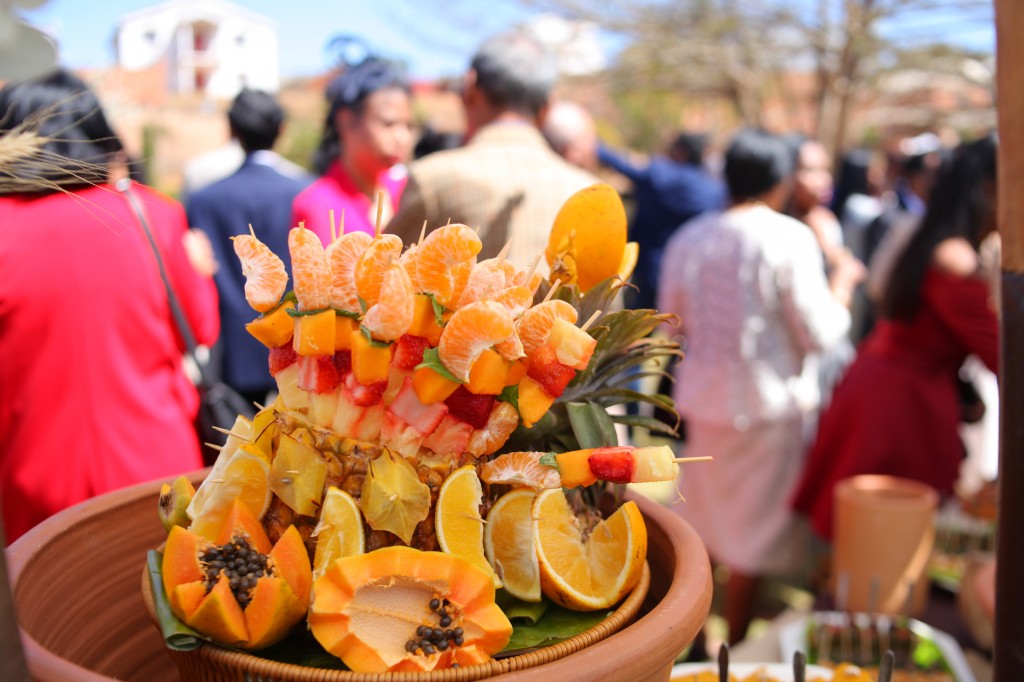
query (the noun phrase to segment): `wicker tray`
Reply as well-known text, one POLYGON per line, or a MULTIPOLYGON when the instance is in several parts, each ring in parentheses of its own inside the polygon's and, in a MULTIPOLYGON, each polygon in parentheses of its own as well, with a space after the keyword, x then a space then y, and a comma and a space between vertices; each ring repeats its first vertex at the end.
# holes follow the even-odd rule
MULTIPOLYGON (((274 661, 244 652, 206 643, 191 651, 166 650, 179 670, 182 682, 466 682, 539 666, 575 653, 608 637, 631 623, 635 618, 648 592, 651 578, 649 566, 645 563, 639 582, 623 601, 608 617, 592 628, 561 642, 518 655, 493 660, 486 664, 463 668, 411 673, 361 673, 308 667, 274 661)), ((158 626, 148 568, 144 568, 141 581, 142 595, 151 621, 158 626)))

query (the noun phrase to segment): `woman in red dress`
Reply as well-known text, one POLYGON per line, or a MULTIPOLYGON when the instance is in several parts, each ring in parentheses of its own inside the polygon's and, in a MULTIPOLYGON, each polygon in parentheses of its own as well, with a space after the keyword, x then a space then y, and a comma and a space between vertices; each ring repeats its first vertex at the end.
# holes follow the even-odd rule
POLYGON ((403 163, 409 160, 413 146, 413 120, 409 86, 393 66, 382 60, 372 58, 348 68, 329 84, 326 91, 329 107, 322 140, 314 158, 314 167, 321 176, 296 197, 293 203, 293 225, 300 223, 317 234, 326 245, 330 240, 330 210, 334 211, 335 219, 340 221, 344 214, 344 232, 361 231, 374 234, 380 193, 386 198, 381 207, 381 226, 386 226, 397 207, 406 179, 403 163))
MULTIPOLYGON (((202 466, 193 420, 199 403, 196 390, 182 370, 183 343, 178 337, 152 249, 126 198, 107 182, 112 160, 124 151, 93 94, 78 78, 62 70, 39 80, 7 85, 0 93, 0 136, 35 130, 43 141, 35 153, 10 162, 0 180, 0 400, 0 498, 8 543, 50 515, 94 495, 135 483, 173 476, 202 466)), ((183 245, 188 226, 181 205, 140 184, 135 191, 146 212, 172 284, 199 343, 212 344, 218 333, 217 298, 213 280, 194 271, 183 245)))
POLYGON ((993 372, 998 366, 998 325, 989 286, 980 275, 978 253, 980 242, 995 229, 996 144, 992 136, 960 147, 940 170, 924 219, 896 265, 880 305, 882 320, 862 343, 856 359, 836 389, 827 411, 822 415, 816 440, 792 501, 795 508, 809 516, 814 532, 825 540, 832 537, 833 489, 838 480, 859 474, 888 474, 928 483, 944 495, 952 492, 965 451, 958 435, 960 416, 956 381, 958 369, 968 354, 977 354, 993 372))

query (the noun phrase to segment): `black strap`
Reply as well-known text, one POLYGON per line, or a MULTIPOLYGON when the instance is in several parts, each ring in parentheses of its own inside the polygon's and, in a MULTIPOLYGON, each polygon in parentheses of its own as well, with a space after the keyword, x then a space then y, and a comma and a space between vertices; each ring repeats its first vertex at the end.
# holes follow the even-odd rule
POLYGON ((144 231, 155 256, 161 278, 165 287, 171 312, 188 351, 194 360, 200 375, 200 382, 203 387, 208 388, 214 383, 209 375, 208 361, 197 352, 198 345, 192 330, 170 283, 159 248, 150 229, 142 207, 137 197, 131 190, 132 180, 128 179, 121 179, 115 186, 118 191, 124 194, 144 231))

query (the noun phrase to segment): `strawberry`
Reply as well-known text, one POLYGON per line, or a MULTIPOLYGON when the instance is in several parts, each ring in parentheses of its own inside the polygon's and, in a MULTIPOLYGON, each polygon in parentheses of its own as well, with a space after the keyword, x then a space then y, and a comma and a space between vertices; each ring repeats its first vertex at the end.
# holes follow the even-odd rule
POLYGON ((479 395, 471 393, 464 385, 460 385, 444 402, 448 407, 450 414, 454 417, 469 424, 475 429, 481 429, 486 426, 495 398, 491 395, 479 395))
POLYGON ((355 374, 351 373, 345 377, 345 383, 352 393, 352 400, 354 404, 361 407, 365 407, 375 405, 381 402, 382 395, 387 387, 388 382, 386 380, 364 385, 359 383, 355 378, 355 374))
POLYGON ((340 377, 332 355, 328 355, 322 356, 299 356, 297 361, 299 370, 298 385, 302 390, 313 393, 326 393, 333 392, 338 386, 340 382, 340 377))
POLYGON ((293 347, 291 341, 278 347, 271 348, 269 351, 269 371, 271 376, 275 376, 295 362, 298 356, 293 347))
POLYGON ((625 446, 618 447, 603 447, 594 449, 588 458, 588 463, 592 474, 599 479, 613 483, 631 483, 634 465, 631 447, 625 446))
POLYGON ((397 367, 404 370, 412 370, 422 362, 424 351, 431 346, 425 337, 404 334, 394 344, 393 364, 397 367))
POLYGON ((336 351, 333 357, 334 363, 340 377, 344 377, 351 371, 352 365, 352 355, 350 350, 342 350, 340 351, 336 351))
POLYGON ((575 377, 576 371, 571 367, 559 362, 554 348, 546 343, 537 348, 529 358, 529 365, 527 371, 528 376, 540 384, 549 395, 556 398, 561 395, 567 385, 575 377))
POLYGON ((380 443, 393 452, 396 452, 406 457, 416 457, 424 436, 413 426, 409 425, 386 408, 384 412, 383 422, 380 431, 380 443))

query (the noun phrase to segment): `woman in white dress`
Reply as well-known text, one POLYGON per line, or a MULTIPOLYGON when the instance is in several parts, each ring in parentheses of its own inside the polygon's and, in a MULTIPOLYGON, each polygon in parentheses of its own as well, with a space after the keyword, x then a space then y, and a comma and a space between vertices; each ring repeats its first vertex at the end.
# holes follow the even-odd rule
POLYGON ((675 507, 702 536, 713 561, 731 569, 724 604, 730 642, 742 640, 749 623, 760 576, 792 570, 804 553, 805 537, 788 507, 789 494, 801 470, 806 448, 805 426, 818 408, 819 396, 815 373, 805 371, 805 359, 843 338, 850 325, 848 305, 859 271, 835 268, 827 281, 820 246, 804 224, 779 212, 787 196, 792 155, 782 138, 757 129, 738 132, 726 152, 724 172, 732 203, 725 211, 706 214, 681 227, 667 245, 659 288, 659 310, 678 315, 686 342, 686 358, 678 366, 674 397, 688 427, 688 450, 693 454, 714 456, 712 464, 687 468, 679 483, 685 501, 675 507))

